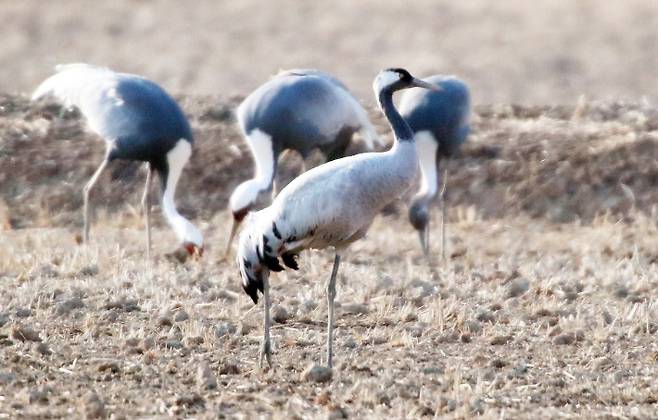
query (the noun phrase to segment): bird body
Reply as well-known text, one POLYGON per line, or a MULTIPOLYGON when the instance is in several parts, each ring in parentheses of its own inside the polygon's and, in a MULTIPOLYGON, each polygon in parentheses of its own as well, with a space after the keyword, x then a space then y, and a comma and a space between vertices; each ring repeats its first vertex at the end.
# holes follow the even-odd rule
POLYGON ((393 91, 412 86, 434 87, 413 77, 404 69, 390 69, 380 73, 375 80, 374 88, 380 104, 394 131, 396 140, 394 145, 389 151, 377 153, 366 153, 347 157, 323 164, 301 175, 285 187, 270 206, 249 216, 246 227, 240 235, 237 260, 241 275, 244 290, 256 304, 259 290, 264 293, 266 306, 264 343, 261 356, 265 355, 269 359, 269 271, 283 271, 279 257, 288 268, 297 269, 296 255, 304 249, 333 247, 337 251, 332 275, 327 288, 329 309, 327 361, 331 368, 332 359, 333 302, 335 295, 335 281, 341 255, 350 244, 364 236, 377 214, 387 205, 403 194, 411 185, 418 169, 418 158, 412 132, 404 120, 395 109, 392 98, 393 91))
MULTIPOLYGON (((181 241, 189 250, 196 248, 201 249, 203 240, 201 233, 186 219, 177 212, 174 202, 174 194, 182 169, 191 156, 193 137, 189 122, 178 105, 160 86, 140 76, 115 72, 109 69, 81 63, 56 66, 57 73, 41 83, 32 96, 32 101, 47 96, 53 96, 67 107, 76 106, 84 116, 91 130, 106 140, 107 146, 106 158, 85 188, 85 239, 88 239, 88 194, 107 164, 116 159, 133 160, 147 162, 149 166, 149 174, 144 199, 146 204, 151 170, 159 174, 163 192, 163 208, 168 221, 181 241)), ((150 249, 150 233, 148 241, 150 249)))
POLYGON ((236 228, 246 213, 253 208, 260 194, 272 189, 279 155, 286 150, 295 150, 305 159, 315 149, 320 150, 330 161, 343 156, 355 132, 360 131, 370 150, 379 139, 363 108, 338 79, 324 72, 304 69, 283 72, 259 87, 242 102, 237 110, 238 122, 254 157, 256 169, 254 177, 238 186, 232 194, 229 205, 234 217, 234 228, 229 240, 229 246, 236 228))
MULTIPOLYGON (((263 254, 273 257, 285 254, 294 255, 305 249, 344 248, 364 236, 376 215, 387 205, 404 194, 408 189, 416 175, 418 160, 413 142, 404 142, 395 145, 390 151, 379 153, 364 153, 333 161, 309 170, 295 179, 283 189, 270 206, 249 216, 246 231, 242 238, 246 241, 254 241, 250 246, 264 248, 263 239, 272 250, 271 254, 264 249, 263 254)), ((250 296, 257 302, 256 289, 260 288, 260 284, 244 284, 245 288, 250 290, 250 296)), ((249 244, 241 242, 240 249, 250 248, 249 244)))
MULTIPOLYGON (((413 130, 418 150, 421 174, 421 184, 419 190, 412 200, 409 210, 409 220, 419 234, 423 252, 427 255, 429 251, 429 209, 432 201, 438 194, 439 172, 441 161, 455 156, 466 139, 470 129, 470 96, 468 88, 464 82, 453 76, 444 76, 438 75, 425 78, 424 80, 439 87, 439 91, 431 91, 423 89, 411 89, 404 94, 400 103, 400 112, 413 130)), ((444 213, 442 221, 443 252, 445 257, 445 204, 441 203, 444 213)), ((444 172, 444 183, 447 182, 447 168, 444 172)))

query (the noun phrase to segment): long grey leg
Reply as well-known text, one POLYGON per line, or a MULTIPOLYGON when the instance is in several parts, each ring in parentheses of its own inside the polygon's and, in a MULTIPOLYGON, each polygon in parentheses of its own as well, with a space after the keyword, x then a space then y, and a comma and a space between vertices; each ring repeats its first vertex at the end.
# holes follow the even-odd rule
POLYGON ((270 327, 271 323, 270 314, 270 310, 271 302, 269 292, 269 280, 267 274, 263 279, 264 310, 264 335, 260 352, 260 358, 259 365, 260 369, 263 369, 263 360, 266 359, 270 368, 272 367, 271 354, 272 353, 270 335, 270 327))
POLYGON ((340 254, 336 251, 331 277, 327 286, 328 317, 327 338, 327 364, 329 368, 332 368, 333 354, 333 339, 334 317, 334 302, 336 294, 336 278, 341 258, 340 254))
POLYGON ((88 245, 89 239, 89 232, 90 228, 89 223, 89 195, 91 190, 95 184, 108 163, 107 157, 103 161, 86 185, 85 185, 83 189, 84 215, 84 229, 83 233, 84 243, 88 245))
POLYGON ((441 240, 442 246, 442 259, 445 264, 446 258, 446 229, 447 211, 447 207, 445 199, 445 194, 447 187, 448 178, 448 174, 447 161, 445 170, 444 168, 443 181, 443 185, 440 193, 440 197, 442 212, 441 240))
POLYGON ((146 163, 147 173, 145 187, 141 202, 144 215, 145 219, 147 250, 147 259, 150 260, 151 256, 151 237, 150 214, 151 207, 150 200, 150 188, 152 177, 153 170, 150 163, 146 163))

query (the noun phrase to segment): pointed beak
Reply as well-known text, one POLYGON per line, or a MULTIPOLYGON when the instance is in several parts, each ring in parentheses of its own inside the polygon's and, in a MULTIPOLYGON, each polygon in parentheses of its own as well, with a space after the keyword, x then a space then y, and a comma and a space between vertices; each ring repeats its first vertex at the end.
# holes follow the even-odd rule
POLYGON ((414 78, 411 83, 412 86, 423 88, 435 91, 440 91, 441 89, 440 87, 430 83, 417 78, 414 78))
POLYGON ((231 231, 229 237, 224 255, 225 259, 229 256, 231 249, 231 245, 239 226, 242 222, 235 220, 237 219, 233 219, 233 221, 231 231))
POLYGON ((418 230, 421 246, 424 256, 428 257, 429 253, 429 225, 430 224, 426 225, 424 229, 420 230, 418 230))
POLYGON ((202 258, 203 257, 204 249, 202 246, 200 247, 192 243, 188 242, 187 242, 183 244, 183 248, 186 250, 190 257, 197 260, 202 258))

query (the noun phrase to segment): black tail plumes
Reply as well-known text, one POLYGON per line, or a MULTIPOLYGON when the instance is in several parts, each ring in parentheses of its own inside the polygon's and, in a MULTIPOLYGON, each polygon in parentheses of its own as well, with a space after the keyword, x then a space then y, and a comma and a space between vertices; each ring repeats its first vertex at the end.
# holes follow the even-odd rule
POLYGON ((258 303, 258 291, 263 292, 263 283, 261 279, 254 279, 247 275, 247 281, 246 285, 243 281, 243 289, 247 295, 249 295, 255 305, 258 303))

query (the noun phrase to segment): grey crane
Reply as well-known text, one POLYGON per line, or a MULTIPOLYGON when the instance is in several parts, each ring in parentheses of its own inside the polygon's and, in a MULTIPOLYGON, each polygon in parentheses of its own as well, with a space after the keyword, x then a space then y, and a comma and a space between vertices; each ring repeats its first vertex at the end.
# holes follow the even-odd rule
POLYGON ((437 75, 422 79, 441 88, 438 92, 421 89, 410 89, 403 94, 400 104, 400 112, 414 132, 419 156, 421 175, 421 187, 410 203, 408 215, 412 226, 418 231, 423 252, 427 256, 429 252, 429 234, 430 204, 437 194, 439 183, 438 174, 441 163, 445 162, 443 185, 440 194, 443 215, 441 230, 442 254, 445 261, 446 244, 445 246, 447 209, 445 199, 448 174, 448 160, 456 155, 468 136, 470 115, 470 96, 468 87, 464 82, 453 76, 437 75))
POLYGON ((148 169, 142 203, 146 225, 147 259, 150 255, 151 241, 149 191, 153 173, 157 172, 161 182, 163 210, 166 218, 187 252, 193 255, 201 255, 203 251, 203 236, 197 228, 177 211, 174 200, 174 196, 180 175, 192 152, 193 136, 187 119, 175 101, 157 84, 140 76, 115 72, 107 68, 79 63, 56 66, 56 73, 40 84, 32 96, 32 101, 51 95, 66 105, 77 107, 86 118, 89 128, 106 140, 106 154, 101 164, 83 189, 84 207, 84 242, 89 243, 89 193, 108 164, 115 159, 145 161, 148 169))
POLYGON ((261 193, 275 189, 274 183, 279 155, 284 151, 292 150, 297 152, 305 159, 313 150, 318 149, 323 153, 328 161, 343 157, 354 133, 360 130, 368 148, 372 150, 375 142, 382 144, 364 109, 349 92, 343 83, 328 73, 311 69, 298 69, 283 72, 262 85, 247 97, 237 108, 237 117, 239 125, 255 161, 255 174, 253 178, 240 184, 230 196, 229 206, 234 219, 225 254, 229 254, 230 246, 238 227, 247 213, 254 208, 261 193))
POLYGON ((264 334, 260 356, 261 367, 265 358, 271 364, 269 272, 283 270, 278 258, 289 268, 298 269, 296 257, 304 249, 320 249, 331 247, 335 249, 333 269, 327 287, 328 315, 327 338, 327 365, 331 368, 333 356, 334 301, 336 294, 336 278, 342 255, 350 244, 364 236, 376 216, 384 207, 398 198, 410 187, 417 173, 418 159, 412 131, 395 108, 392 97, 395 91, 415 86, 433 89, 437 87, 414 77, 404 69, 394 68, 381 71, 374 80, 373 86, 376 97, 395 134, 394 146, 386 152, 369 152, 335 160, 314 168, 296 178, 282 190, 269 207, 249 215, 239 240, 237 259, 244 291, 257 303, 259 290, 264 295, 264 334))

